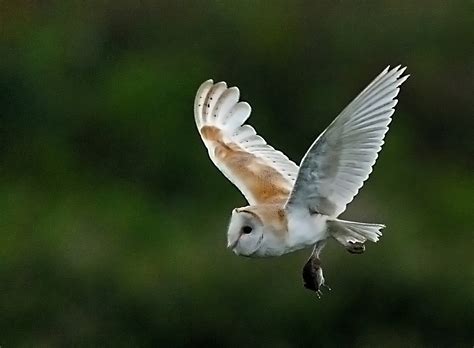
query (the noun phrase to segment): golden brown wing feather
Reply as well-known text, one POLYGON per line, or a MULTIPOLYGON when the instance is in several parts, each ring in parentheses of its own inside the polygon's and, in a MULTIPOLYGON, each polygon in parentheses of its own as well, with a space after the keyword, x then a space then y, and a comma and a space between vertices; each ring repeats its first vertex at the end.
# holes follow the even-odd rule
POLYGON ((286 201, 291 191, 298 172, 298 166, 282 153, 267 144, 263 138, 257 135, 255 131, 250 125, 242 125, 250 115, 250 107, 247 103, 237 102, 239 92, 236 87, 229 88, 223 83, 214 84, 209 80, 202 84, 198 91, 195 103, 195 119, 203 141, 207 148, 210 157, 215 164, 231 182, 238 187, 250 204, 278 203, 286 201))

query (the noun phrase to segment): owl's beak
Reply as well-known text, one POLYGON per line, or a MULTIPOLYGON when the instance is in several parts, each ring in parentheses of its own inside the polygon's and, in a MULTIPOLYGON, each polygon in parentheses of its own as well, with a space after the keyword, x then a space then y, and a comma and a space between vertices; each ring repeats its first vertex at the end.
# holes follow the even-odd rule
POLYGON ((229 237, 228 241, 227 248, 232 249, 234 249, 238 242, 240 237, 240 236, 239 234, 236 238, 235 238, 230 239, 229 237))

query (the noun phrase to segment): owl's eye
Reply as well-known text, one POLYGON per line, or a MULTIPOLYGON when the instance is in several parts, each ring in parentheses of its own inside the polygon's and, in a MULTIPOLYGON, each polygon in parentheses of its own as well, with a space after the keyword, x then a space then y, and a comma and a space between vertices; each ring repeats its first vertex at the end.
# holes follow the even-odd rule
POLYGON ((242 229, 242 232, 245 234, 250 234, 252 231, 252 227, 248 226, 244 226, 242 229))

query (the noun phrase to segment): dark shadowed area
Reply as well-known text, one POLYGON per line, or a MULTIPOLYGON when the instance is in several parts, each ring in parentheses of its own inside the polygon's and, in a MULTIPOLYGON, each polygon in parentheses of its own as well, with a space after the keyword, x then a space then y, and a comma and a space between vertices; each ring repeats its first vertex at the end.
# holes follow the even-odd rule
POLYGON ((313 347, 471 347, 474 342, 473 226, 474 168, 473 114, 473 11, 472 2, 434 1, 429 3, 406 1, 96 1, 0 1, 0 347, 178 347, 182 346, 313 347), (364 255, 351 255, 333 241, 323 252, 326 279, 333 289, 320 300, 302 286, 301 271, 310 249, 270 260, 239 258, 226 249, 226 229, 232 208, 247 205, 243 197, 210 162, 194 124, 193 101, 197 87, 208 78, 240 87, 242 98, 253 106, 250 123, 272 144, 298 163, 310 144, 355 95, 388 65, 407 64, 411 78, 404 84, 391 128, 373 174, 342 218, 388 225, 379 244, 369 244, 364 255))

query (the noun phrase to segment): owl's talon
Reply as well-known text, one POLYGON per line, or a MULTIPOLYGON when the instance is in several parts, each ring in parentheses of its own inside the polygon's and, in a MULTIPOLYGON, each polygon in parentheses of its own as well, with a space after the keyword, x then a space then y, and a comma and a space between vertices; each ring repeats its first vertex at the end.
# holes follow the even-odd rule
POLYGON ((365 252, 365 246, 363 243, 357 242, 349 242, 346 246, 346 250, 351 253, 354 254, 361 254, 365 252))

